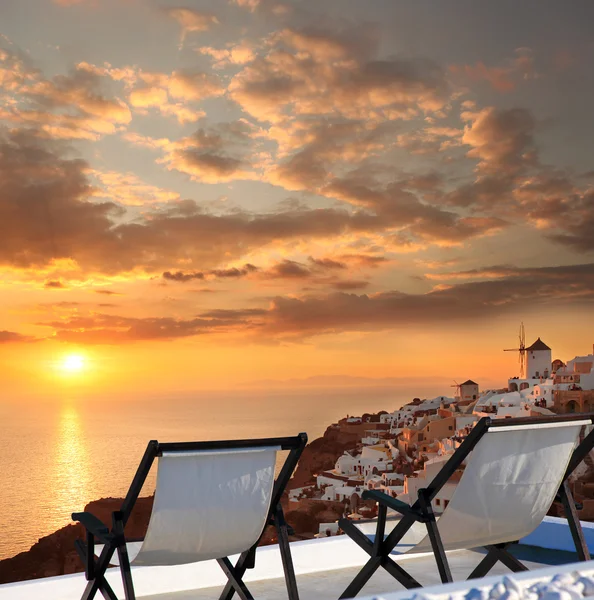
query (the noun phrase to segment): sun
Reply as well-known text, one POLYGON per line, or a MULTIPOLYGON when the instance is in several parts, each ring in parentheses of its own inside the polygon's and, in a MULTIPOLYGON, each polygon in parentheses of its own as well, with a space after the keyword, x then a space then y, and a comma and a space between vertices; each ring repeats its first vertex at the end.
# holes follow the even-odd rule
POLYGON ((85 356, 78 354, 70 354, 65 356, 61 364, 61 368, 64 372, 73 373, 77 373, 82 371, 85 367, 85 356))

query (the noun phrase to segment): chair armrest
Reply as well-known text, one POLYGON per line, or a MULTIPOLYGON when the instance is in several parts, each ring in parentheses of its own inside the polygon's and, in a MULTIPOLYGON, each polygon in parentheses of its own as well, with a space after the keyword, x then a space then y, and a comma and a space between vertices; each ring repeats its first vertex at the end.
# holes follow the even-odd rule
POLYGON ((388 507, 389 508, 398 512, 403 515, 412 516, 417 520, 421 520, 422 516, 409 505, 382 492, 375 490, 365 490, 362 495, 363 500, 373 500, 388 507))
POLYGON ((72 513, 72 519, 81 523, 87 530, 90 533, 103 543, 110 543, 113 537, 109 529, 102 521, 92 514, 88 512, 81 512, 79 513, 72 513))

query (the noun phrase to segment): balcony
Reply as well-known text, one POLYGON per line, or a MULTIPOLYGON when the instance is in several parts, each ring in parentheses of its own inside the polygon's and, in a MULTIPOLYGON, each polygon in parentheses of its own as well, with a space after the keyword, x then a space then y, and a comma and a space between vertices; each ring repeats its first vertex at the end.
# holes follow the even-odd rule
MULTIPOLYGON (((291 543, 291 547, 296 571, 301 600, 336 600, 354 577, 367 558, 367 554, 345 535, 291 543)), ((137 567, 132 569, 138 598, 146 600, 197 600, 217 598, 226 580, 223 573, 214 560, 174 567, 137 567)), ((535 532, 526 538, 514 549, 515 553, 531 570, 512 577, 534 580, 577 570, 594 575, 594 561, 569 567, 563 566, 576 561, 569 529, 564 519, 547 517, 535 532)), ((433 556, 428 554, 397 557, 408 571, 426 586, 423 591, 439 594, 444 590, 465 590, 493 585, 510 572, 501 564, 496 565, 487 578, 470 582, 463 581, 483 557, 482 551, 466 551, 447 552, 455 583, 441 586, 433 556)), ((0 585, 0 600, 79 600, 85 585, 83 573, 0 585)), ((284 600, 287 596, 283 578, 280 556, 277 546, 265 546, 258 550, 255 569, 246 573, 245 580, 255 598, 265 600, 284 600)), ((387 599, 402 600, 412 597, 415 592, 405 590, 390 576, 380 569, 365 587, 360 597, 381 595, 387 599)), ((123 595, 119 570, 111 569, 107 578, 121 599, 123 595)), ((594 550, 594 524, 583 522, 584 532, 590 548, 594 550)))

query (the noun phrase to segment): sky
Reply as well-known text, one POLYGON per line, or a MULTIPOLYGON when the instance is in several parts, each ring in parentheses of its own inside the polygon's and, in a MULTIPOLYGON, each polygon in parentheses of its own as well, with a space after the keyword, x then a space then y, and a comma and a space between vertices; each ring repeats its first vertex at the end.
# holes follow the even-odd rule
POLYGON ((517 347, 519 323, 525 323, 528 345, 540 335, 562 361, 592 351, 594 283, 594 70, 594 6, 589 0, 517 2, 354 0, 297 1, 255 0, 23 0, 0 3, 0 370, 5 394, 59 394, 76 386, 96 391, 136 392, 228 388, 320 377, 336 382, 353 377, 449 382, 472 378, 484 387, 501 385, 518 371, 517 356, 502 349, 517 347))

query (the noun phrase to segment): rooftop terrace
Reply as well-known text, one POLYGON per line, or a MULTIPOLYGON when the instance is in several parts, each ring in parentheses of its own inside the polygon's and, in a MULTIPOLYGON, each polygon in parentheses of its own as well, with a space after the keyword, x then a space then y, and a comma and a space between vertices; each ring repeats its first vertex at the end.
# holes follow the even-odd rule
MULTIPOLYGON (((366 560, 367 554, 346 536, 333 537, 292 543, 291 547, 301 600, 336 600, 354 577, 366 560)), ((214 560, 174 567, 137 567, 132 569, 138 598, 154 600, 188 600, 217 599, 226 580, 223 573, 214 560)), ((556 574, 576 570, 594 575, 594 561, 568 567, 563 565, 574 563, 577 557, 572 550, 571 536, 565 520, 547 517, 535 532, 526 538, 514 549, 514 553, 530 568, 530 572, 512 576, 525 580, 549 579, 556 574)), ((428 554, 397 557, 399 561, 406 562, 406 569, 426 586, 423 593, 438 594, 494 585, 510 572, 503 565, 497 564, 486 579, 463 582, 483 556, 483 552, 467 550, 447 553, 455 583, 441 586, 433 556, 428 554)), ((0 600, 79 600, 85 585, 83 573, 0 585, 0 600)), ((246 573, 245 580, 255 598, 265 600, 284 600, 287 596, 279 553, 276 545, 258 548, 256 568, 246 573)), ((380 569, 363 590, 361 597, 372 596, 400 600, 412 597, 415 592, 405 590, 390 576, 380 569)), ((118 569, 111 569, 107 577, 120 598, 124 598, 118 569)), ((594 524, 583 522, 584 532, 590 548, 594 550, 594 524)))

